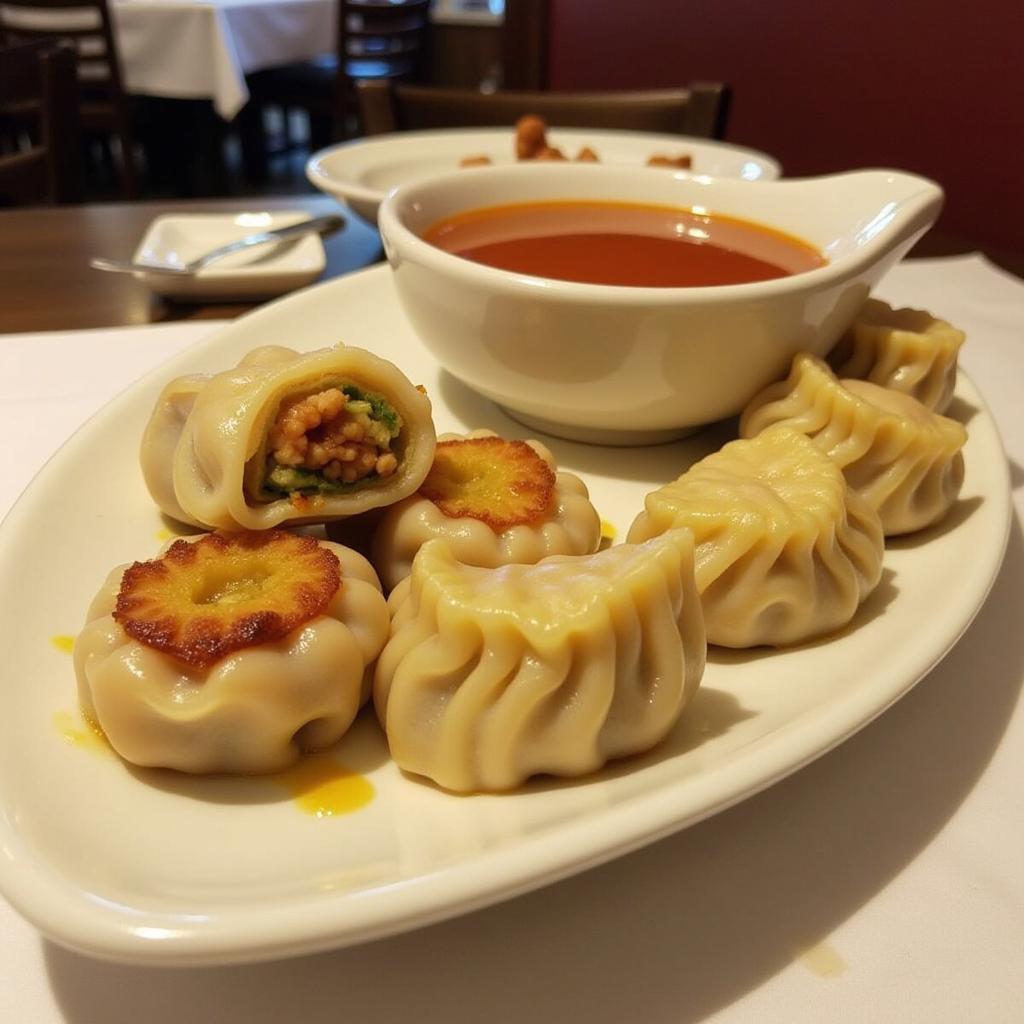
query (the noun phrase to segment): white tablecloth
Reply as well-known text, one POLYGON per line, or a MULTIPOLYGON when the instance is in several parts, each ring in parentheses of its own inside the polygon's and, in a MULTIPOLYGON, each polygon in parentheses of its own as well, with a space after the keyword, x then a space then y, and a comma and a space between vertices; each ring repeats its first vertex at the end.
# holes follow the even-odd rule
MULTIPOLYGON (((968 330, 962 362, 984 393, 1003 432, 1010 459, 1017 516, 1003 570, 976 622, 942 664, 879 720, 817 762, 737 807, 630 856, 508 903, 371 945, 290 961, 246 967, 168 970, 109 965, 54 947, 0 902, 0 1020, 5 1024, 262 1024, 331 1022, 452 1024, 727 1022, 731 1024, 817 1024, 828 1021, 916 1024, 1016 1024, 1024 1019, 1024 716, 1019 699, 1024 680, 1024 392, 1024 284, 973 258, 908 263, 894 270, 877 291, 891 301, 929 308, 968 330)), ((61 439, 119 388, 216 326, 205 323, 60 334, 0 336, 0 425, 6 442, 0 513, 61 439), (33 439, 21 439, 25 410, 32 409, 33 439)))
MULTIPOLYGON (((259 70, 314 58, 334 50, 336 38, 337 0, 109 0, 126 91, 130 93, 182 99, 211 99, 216 112, 225 119, 232 119, 250 98, 244 75, 259 70)), ((99 23, 93 12, 80 10, 8 9, 5 16, 14 24, 92 28, 99 23)), ((91 40, 85 40, 82 52, 90 52, 91 40)))
POLYGON ((171 98, 211 98, 218 114, 227 120, 235 116, 249 98, 244 77, 247 73, 320 56, 334 50, 337 12, 336 0, 112 0, 112 12, 128 92, 171 98))

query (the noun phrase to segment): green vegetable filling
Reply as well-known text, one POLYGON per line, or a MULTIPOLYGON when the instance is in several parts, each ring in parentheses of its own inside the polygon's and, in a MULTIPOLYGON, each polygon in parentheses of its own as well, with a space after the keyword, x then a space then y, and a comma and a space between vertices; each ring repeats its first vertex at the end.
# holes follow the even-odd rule
POLYGON ((348 410, 353 411, 353 403, 359 403, 366 402, 369 406, 369 415, 371 420, 381 423, 387 430, 392 439, 397 436, 403 423, 397 411, 381 396, 363 392, 360 388, 353 385, 343 385, 340 389, 349 399, 348 410))
POLYGON ((279 465, 271 461, 272 468, 265 479, 265 489, 286 495, 296 492, 307 494, 334 494, 353 490, 360 484, 377 475, 373 474, 362 480, 351 483, 328 480, 318 472, 279 465))
MULTIPOLYGON (((263 482, 265 490, 286 495, 297 493, 305 495, 322 494, 338 494, 352 491, 377 479, 378 475, 375 471, 356 481, 348 482, 327 479, 321 472, 305 468, 280 465, 270 456, 267 461, 267 472, 263 482)), ((367 436, 384 452, 390 451, 392 442, 399 434, 403 425, 402 418, 395 408, 381 396, 365 392, 354 384, 336 385, 349 398, 345 409, 352 414, 365 413, 370 421, 371 428, 367 436)))

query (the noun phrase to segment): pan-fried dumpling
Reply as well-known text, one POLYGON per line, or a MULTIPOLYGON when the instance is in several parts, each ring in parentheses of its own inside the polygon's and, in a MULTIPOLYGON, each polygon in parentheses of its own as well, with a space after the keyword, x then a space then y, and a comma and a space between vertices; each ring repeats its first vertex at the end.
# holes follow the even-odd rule
POLYGON ((694 585, 692 535, 680 529, 643 545, 621 545, 590 556, 551 556, 534 565, 511 565, 492 570, 460 564, 444 541, 428 541, 414 560, 412 572, 394 591, 389 603, 393 611, 391 637, 376 667, 374 701, 394 759, 404 770, 428 777, 446 789, 463 792, 508 790, 540 772, 575 777, 595 770, 611 759, 647 750, 666 736, 695 690, 703 672, 706 649, 699 599, 694 585))
POLYGON ((793 645, 845 627, 881 577, 884 540, 878 516, 847 484, 840 469, 803 434, 778 425, 749 440, 734 441, 694 465, 678 479, 649 494, 627 537, 636 543, 681 526, 694 532, 696 581, 704 612, 708 642, 734 648, 793 645))
POLYGON ((795 357, 789 377, 757 394, 741 416, 740 434, 749 438, 773 423, 783 422, 810 437, 842 468, 850 485, 879 513, 886 536, 910 533, 938 522, 955 502, 963 481, 964 468, 962 451, 968 433, 960 423, 929 411, 913 397, 861 380, 838 380, 823 361, 803 352, 795 357))
POLYGON ((828 360, 839 377, 860 379, 910 395, 934 412, 943 413, 949 405, 956 383, 958 352, 965 339, 964 332, 922 310, 906 308, 894 309, 882 301, 871 299, 866 302, 855 321, 829 355, 828 360))
POLYGON ((341 345, 302 355, 280 346, 269 346, 250 353, 238 367, 206 379, 191 377, 171 382, 161 396, 144 434, 140 456, 144 478, 152 496, 168 516, 213 529, 266 529, 283 523, 320 522, 349 516, 396 502, 415 491, 431 466, 435 439, 429 401, 394 365, 366 351, 341 345))
POLYGON ((508 441, 488 430, 476 430, 467 435, 442 435, 438 440, 433 466, 418 493, 388 508, 374 535, 372 560, 385 586, 390 589, 409 574, 414 556, 423 544, 436 537, 447 541, 459 562, 489 568, 511 563, 534 563, 552 554, 590 554, 598 549, 601 537, 600 517, 590 501, 585 483, 572 473, 557 470, 551 452, 538 441, 508 441))
POLYGON ((330 746, 346 732, 370 692, 373 664, 388 637, 389 614, 377 577, 366 559, 343 546, 277 530, 176 540, 158 559, 114 569, 93 601, 73 653, 83 713, 102 728, 114 749, 130 763, 196 772, 263 773, 284 768, 304 752, 330 746))

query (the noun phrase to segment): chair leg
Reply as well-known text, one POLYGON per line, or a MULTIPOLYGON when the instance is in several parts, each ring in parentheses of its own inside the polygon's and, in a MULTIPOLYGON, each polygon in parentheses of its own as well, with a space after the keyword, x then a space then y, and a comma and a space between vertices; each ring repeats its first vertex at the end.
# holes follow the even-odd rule
POLYGON ((334 139, 334 117, 332 113, 321 112, 308 110, 310 138, 309 143, 311 151, 315 152, 327 147, 334 139))
POLYGON ((123 131, 118 134, 118 138, 120 146, 122 191, 125 199, 133 200, 139 197, 139 190, 137 156, 135 151, 134 142, 130 134, 123 131))
MULTIPOLYGON (((200 103, 196 108, 200 130, 199 143, 200 183, 206 182, 211 195, 225 195, 230 193, 227 168, 224 156, 225 126, 223 122, 208 103, 200 103)), ((203 194, 201 183, 199 194, 203 194)))
MULTIPOLYGON (((103 136, 98 140, 99 166, 101 173, 101 180, 106 179, 111 184, 116 183, 118 179, 118 171, 116 162, 114 158, 112 145, 113 141, 111 136, 103 136)), ((104 187, 110 187, 105 183, 104 187)))
POLYGON ((247 181, 262 185, 268 180, 269 172, 267 149, 268 143, 263 107, 251 101, 240 112, 236 121, 242 158, 243 172, 247 181))
POLYGON ((282 127, 282 149, 286 152, 290 152, 294 149, 295 141, 292 131, 291 119, 292 109, 287 104, 282 104, 280 108, 282 127))

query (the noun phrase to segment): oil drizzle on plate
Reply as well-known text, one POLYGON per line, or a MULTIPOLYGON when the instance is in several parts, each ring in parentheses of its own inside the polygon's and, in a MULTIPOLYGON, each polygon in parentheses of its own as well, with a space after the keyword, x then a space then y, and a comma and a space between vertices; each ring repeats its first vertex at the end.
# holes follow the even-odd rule
MULTIPOLYGON (((327 754, 312 754, 304 757, 293 766, 268 779, 286 786, 298 808, 316 818, 328 818, 354 813, 371 802, 375 795, 375 789, 370 781, 327 754)), ((70 745, 102 754, 113 754, 114 751, 100 726, 85 717, 70 711, 54 712, 53 723, 62 740, 70 745)))
POLYGON ((52 646, 61 652, 67 654, 72 654, 75 638, 73 635, 67 635, 59 634, 51 637, 50 642, 52 646))
POLYGON ((112 753, 113 749, 99 725, 85 718, 68 711, 57 711, 53 717, 54 725, 64 741, 78 747, 102 753, 112 753))
POLYGON ((814 974, 822 978, 831 978, 838 977, 846 971, 847 965, 835 948, 826 942, 821 942, 799 951, 797 958, 800 963, 814 974))
POLYGON ((600 525, 600 544, 599 549, 604 550, 611 546, 617 535, 617 529, 609 520, 602 519, 600 525))
POLYGON ((374 786, 363 776, 355 773, 329 755, 325 754, 312 754, 306 756, 294 765, 273 777, 275 781, 282 783, 289 789, 297 806, 306 813, 318 818, 333 817, 353 813, 371 802, 375 794, 374 786))

